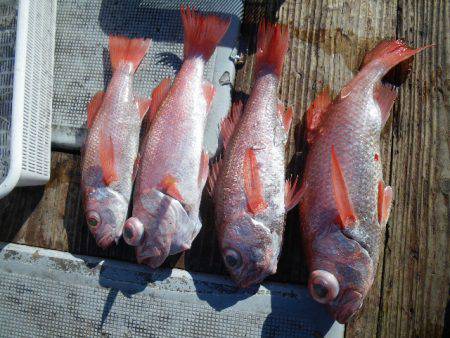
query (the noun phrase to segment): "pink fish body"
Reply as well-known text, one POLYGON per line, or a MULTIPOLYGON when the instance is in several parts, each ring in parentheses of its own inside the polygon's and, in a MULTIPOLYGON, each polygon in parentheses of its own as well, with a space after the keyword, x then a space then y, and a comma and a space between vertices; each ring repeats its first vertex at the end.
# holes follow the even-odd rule
POLYGON ((313 298, 322 303, 328 304, 330 311, 339 322, 344 323, 359 310, 375 276, 382 236, 389 216, 393 195, 392 189, 383 183, 380 153, 380 135, 397 95, 396 88, 380 80, 389 80, 385 75, 395 66, 404 71, 414 54, 423 49, 412 50, 399 41, 384 41, 366 55, 362 69, 342 90, 338 98, 332 101, 327 91, 323 93, 314 101, 307 114, 307 121, 309 150, 303 179, 305 188, 300 204, 302 235, 310 271, 309 288, 313 298))
POLYGON ((284 106, 280 105, 277 98, 277 89, 285 54, 288 47, 289 35, 287 29, 277 25, 262 23, 259 27, 256 63, 255 80, 251 95, 241 115, 242 104, 234 105, 231 116, 222 123, 222 137, 225 148, 223 158, 211 175, 210 184, 214 194, 216 222, 220 247, 225 264, 231 275, 240 287, 245 287, 259 282, 267 276, 276 272, 277 265, 281 247, 285 221, 286 210, 297 204, 288 198, 286 204, 285 196, 291 185, 285 183, 285 146, 292 116, 292 110, 285 111, 284 106))
POLYGON ((134 73, 142 59, 147 52, 150 45, 150 40, 138 39, 129 39, 125 37, 111 36, 109 43, 113 75, 106 92, 98 92, 88 105, 88 133, 83 152, 82 175, 81 184, 83 193, 85 213, 88 225, 99 246, 106 249, 113 241, 117 242, 121 236, 128 209, 133 183, 133 173, 139 146, 139 136, 142 118, 149 107, 149 100, 140 100, 135 97, 132 86, 134 73))
POLYGON ((230 20, 223 20, 214 16, 202 16, 190 10, 182 8, 181 12, 185 35, 183 64, 173 83, 168 79, 164 80, 152 95, 152 103, 150 111, 151 126, 142 145, 142 161, 137 178, 133 202, 133 214, 126 224, 124 237, 127 243, 136 246, 137 260, 154 268, 162 264, 168 256, 188 249, 201 228, 201 222, 199 218, 199 207, 202 193, 208 173, 208 157, 203 148, 203 137, 207 116, 215 91, 213 86, 203 78, 205 65, 228 28, 230 20))

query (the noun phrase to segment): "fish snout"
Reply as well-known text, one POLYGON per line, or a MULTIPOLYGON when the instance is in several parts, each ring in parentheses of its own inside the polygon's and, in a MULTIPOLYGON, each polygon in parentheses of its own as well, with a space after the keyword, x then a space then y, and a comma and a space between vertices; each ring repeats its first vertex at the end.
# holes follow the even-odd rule
POLYGON ((130 217, 125 223, 123 232, 123 236, 126 243, 132 246, 137 246, 141 244, 143 240, 144 234, 144 227, 142 223, 139 219, 135 217, 130 217))
POLYGON ((100 234, 95 234, 95 238, 98 245, 99 246, 104 250, 107 249, 116 239, 116 244, 118 240, 112 235, 109 233, 105 232, 100 234))
POLYGON ((339 323, 344 324, 348 322, 361 308, 363 303, 363 296, 361 293, 354 290, 347 290, 343 294, 339 303, 340 303, 337 309, 332 312, 334 312, 334 316, 339 323))
POLYGON ((311 273, 309 280, 308 286, 310 293, 314 300, 320 303, 324 304, 329 303, 335 299, 339 293, 339 283, 334 275, 327 271, 323 270, 316 270, 311 273))

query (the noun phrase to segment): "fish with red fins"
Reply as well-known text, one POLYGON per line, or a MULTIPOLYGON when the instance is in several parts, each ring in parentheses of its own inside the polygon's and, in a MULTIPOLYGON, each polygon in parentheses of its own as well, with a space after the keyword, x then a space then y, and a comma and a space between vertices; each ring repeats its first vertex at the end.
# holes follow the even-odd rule
POLYGON ((333 315, 340 323, 345 323, 359 310, 374 280, 382 238, 392 205, 393 189, 383 181, 380 148, 380 134, 388 118, 397 95, 397 89, 393 84, 399 85, 399 80, 405 79, 410 68, 413 55, 428 47, 412 49, 399 40, 382 42, 366 55, 361 70, 341 91, 337 98, 332 100, 327 90, 320 94, 307 111, 307 139, 309 147, 303 179, 303 193, 300 205, 301 225, 303 244, 310 272, 308 285, 311 295, 316 301, 326 304, 333 315))
POLYGON ((209 166, 209 158, 203 147, 203 137, 207 118, 215 93, 215 87, 203 78, 206 63, 212 55, 216 47, 228 29, 230 20, 211 15, 203 16, 192 10, 181 7, 181 14, 184 31, 184 58, 182 66, 174 80, 166 79, 154 90, 149 114, 150 126, 141 145, 141 160, 134 193, 132 217, 127 220, 124 231, 124 238, 127 243, 136 247, 136 255, 138 262, 148 265, 153 268, 160 266, 168 256, 188 249, 201 228, 201 222, 199 218, 199 208, 203 189, 208 176, 209 166))

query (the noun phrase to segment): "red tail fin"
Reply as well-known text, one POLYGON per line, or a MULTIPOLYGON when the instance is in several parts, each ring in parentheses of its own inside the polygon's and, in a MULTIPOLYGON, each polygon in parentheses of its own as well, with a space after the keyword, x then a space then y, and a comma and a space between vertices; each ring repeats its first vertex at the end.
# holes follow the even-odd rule
POLYGON ((133 72, 135 72, 142 60, 146 54, 150 46, 151 40, 142 38, 132 39, 122 36, 110 36, 109 41, 110 57, 113 70, 117 69, 121 63, 131 63, 133 72))
POLYGON ((277 24, 267 23, 263 20, 260 24, 258 34, 256 61, 255 73, 259 72, 263 67, 269 67, 279 77, 281 73, 285 55, 287 51, 289 43, 289 32, 287 27, 277 24))
POLYGON ((213 53, 217 45, 223 37, 228 29, 230 23, 230 19, 225 20, 213 15, 203 16, 192 10, 188 7, 181 6, 181 14, 184 31, 184 58, 195 56, 202 56, 207 62, 213 53))

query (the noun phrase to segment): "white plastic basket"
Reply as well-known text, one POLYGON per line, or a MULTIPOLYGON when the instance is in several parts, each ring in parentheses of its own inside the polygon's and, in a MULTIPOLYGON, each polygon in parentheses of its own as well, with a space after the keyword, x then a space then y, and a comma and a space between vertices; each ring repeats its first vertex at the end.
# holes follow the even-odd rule
POLYGON ((0 198, 9 193, 15 186, 38 185, 43 184, 48 181, 50 174, 51 135, 51 120, 53 85, 53 68, 56 20, 56 0, 0 0, 0 198))

